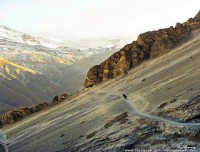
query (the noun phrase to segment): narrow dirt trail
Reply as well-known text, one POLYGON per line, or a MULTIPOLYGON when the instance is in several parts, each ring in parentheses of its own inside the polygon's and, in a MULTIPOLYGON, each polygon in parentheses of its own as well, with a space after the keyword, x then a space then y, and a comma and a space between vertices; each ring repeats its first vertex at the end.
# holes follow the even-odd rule
MULTIPOLYGON (((134 116, 138 116, 145 119, 149 120, 156 121, 168 124, 172 126, 179 127, 191 128, 192 127, 200 128, 200 123, 185 123, 172 120, 167 118, 156 116, 157 115, 148 114, 141 112, 133 102, 127 98, 126 100, 123 96, 110 91, 111 93, 99 91, 88 91, 90 92, 97 95, 100 94, 99 96, 106 96, 111 97, 115 96, 121 99, 127 106, 128 112, 134 116)), ((24 135, 26 135, 26 138, 32 136, 37 133, 41 131, 37 130, 36 132, 34 128, 28 131, 28 132, 26 131, 23 135, 19 136, 18 137, 11 140, 10 139, 9 146, 13 144, 22 140, 24 140, 24 135)))
POLYGON ((128 105, 128 112, 134 115, 136 115, 149 120, 152 120, 165 123, 171 125, 171 126, 186 127, 186 128, 189 127, 200 127, 200 123, 185 123, 172 120, 166 118, 153 115, 144 113, 139 110, 138 109, 134 103, 135 102, 133 102, 127 98, 126 100, 122 95, 119 95, 115 93, 110 94, 106 92, 91 92, 94 93, 104 93, 105 95, 112 96, 117 96, 121 98, 124 102, 125 103, 128 105))

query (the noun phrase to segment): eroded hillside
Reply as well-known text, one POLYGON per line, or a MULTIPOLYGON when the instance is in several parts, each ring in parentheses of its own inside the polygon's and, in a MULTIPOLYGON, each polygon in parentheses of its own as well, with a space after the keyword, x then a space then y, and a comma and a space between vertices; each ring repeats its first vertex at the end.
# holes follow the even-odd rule
POLYGON ((7 133, 10 143, 9 148, 18 152, 25 151, 33 152, 38 151, 57 151, 61 152, 68 151, 122 151, 130 149, 149 149, 156 150, 160 149, 183 150, 183 145, 192 147, 199 151, 200 124, 199 115, 199 105, 200 88, 198 84, 200 83, 200 75, 199 70, 200 64, 199 60, 200 56, 200 33, 196 30, 190 40, 173 50, 164 55, 153 60, 147 60, 130 71, 127 75, 116 78, 83 90, 67 99, 67 100, 57 105, 25 119, 13 125, 2 128, 7 133), (122 96, 124 93, 127 97, 127 100, 122 96))

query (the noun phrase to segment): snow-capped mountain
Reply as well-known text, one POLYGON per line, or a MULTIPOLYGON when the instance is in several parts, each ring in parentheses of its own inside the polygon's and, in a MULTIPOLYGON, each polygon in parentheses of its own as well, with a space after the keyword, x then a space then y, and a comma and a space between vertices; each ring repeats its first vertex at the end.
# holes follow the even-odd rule
MULTIPOLYGON (((59 41, 54 39, 55 40, 51 39, 45 39, 41 37, 32 36, 28 34, 20 32, 2 25, 0 25, 0 38, 5 38, 13 41, 16 42, 24 44, 33 46, 38 45, 40 45, 51 48, 55 48, 59 46, 59 41)), ((60 42, 62 42, 61 40, 60 42)))
POLYGON ((68 41, 53 39, 46 39, 39 37, 33 36, 8 28, 4 26, 0 26, 0 42, 1 56, 2 56, 13 61, 13 59, 17 60, 21 65, 32 67, 30 64, 25 62, 28 61, 34 63, 45 63, 49 62, 54 63, 71 64, 83 58, 105 51, 105 50, 114 46, 118 49, 120 49, 122 45, 126 44, 129 40, 128 38, 124 39, 97 39, 91 40, 87 39, 83 40, 68 41))
POLYGON ((7 93, 0 94, 0 103, 3 103, 4 107, 14 106, 14 107, 26 105, 26 99, 28 104, 33 103, 37 103, 51 100, 56 94, 60 94, 64 92, 72 93, 82 88, 82 84, 85 78, 85 76, 90 67, 96 64, 99 64, 113 53, 119 50, 122 44, 127 43, 127 39, 98 39, 84 40, 68 41, 54 39, 50 38, 50 39, 34 36, 11 29, 4 26, 0 26, 0 49, 1 53, 0 58, 0 80, 2 83, 0 90, 6 90, 7 93), (23 90, 27 90, 19 93, 19 88, 23 90), (12 104, 5 105, 10 100, 12 104), (37 96, 38 98, 33 98, 33 96, 37 96), (7 96, 9 94, 12 96, 7 96))
POLYGON ((58 42, 54 40, 49 40, 39 37, 31 36, 27 34, 11 29, 8 28, 4 26, 0 26, 0 40, 1 56, 3 56, 7 58, 9 52, 9 55, 11 60, 14 58, 20 60, 20 62, 24 62, 21 64, 25 65, 27 60, 31 62, 51 62, 67 64, 71 64, 77 60, 90 55, 100 50, 95 51, 85 50, 75 49, 77 48, 71 48, 63 46, 58 42))

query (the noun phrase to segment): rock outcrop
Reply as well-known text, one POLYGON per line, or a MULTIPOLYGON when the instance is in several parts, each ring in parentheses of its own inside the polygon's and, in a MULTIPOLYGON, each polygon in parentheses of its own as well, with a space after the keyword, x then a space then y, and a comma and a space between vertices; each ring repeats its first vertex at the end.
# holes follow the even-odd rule
POLYGON ((70 95, 66 93, 62 94, 61 93, 60 97, 57 95, 54 97, 52 102, 51 103, 51 104, 55 104, 56 103, 61 102, 69 97, 70 95))
POLYGON ((115 123, 118 122, 123 123, 127 121, 128 113, 129 112, 125 112, 121 114, 116 117, 107 123, 106 123, 104 127, 107 128, 111 126, 115 123))
POLYGON ((69 96, 71 96, 66 93, 62 94, 60 96, 56 95, 51 103, 43 103, 35 105, 24 107, 17 109, 11 110, 2 114, 1 116, 0 114, 0 128, 4 127, 3 126, 15 123, 32 114, 40 111, 48 107, 53 106, 63 101, 69 97, 69 96))
POLYGON ((32 105, 34 106, 29 106, 14 110, 3 113, 0 117, 0 128, 4 126, 5 125, 13 124, 14 123, 21 120, 26 117, 32 114, 42 110, 48 107, 50 105, 47 103, 41 103, 43 104, 32 105))
POLYGON ((115 53, 102 63, 98 65, 96 65, 89 70, 87 74, 87 77, 84 83, 84 87, 88 88, 105 80, 116 77, 122 75, 127 74, 127 71, 135 67, 145 60, 150 59, 156 58, 165 54, 174 48, 178 45, 190 39, 192 35, 192 32, 198 29, 200 29, 200 10, 199 13, 193 18, 191 18, 186 22, 182 24, 181 23, 177 23, 175 27, 172 26, 168 28, 157 30, 159 31, 152 31, 144 33, 139 35, 137 41, 132 42, 132 43, 125 46, 119 51, 115 53))
POLYGON ((184 102, 180 103, 182 104, 177 104, 175 98, 170 101, 167 101, 161 104, 158 109, 156 113, 156 115, 157 115, 169 118, 176 120, 187 122, 190 121, 200 121, 200 110, 199 112, 200 106, 200 93, 190 98, 184 102), (178 105, 175 105, 176 104, 178 105))

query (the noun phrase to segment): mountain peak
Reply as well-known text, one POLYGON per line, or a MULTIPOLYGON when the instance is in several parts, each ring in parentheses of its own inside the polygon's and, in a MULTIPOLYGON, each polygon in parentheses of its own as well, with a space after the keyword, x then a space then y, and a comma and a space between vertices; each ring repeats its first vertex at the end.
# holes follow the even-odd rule
POLYGON ((21 43, 33 46, 38 45, 39 45, 49 48, 56 48, 60 45, 59 44, 57 41, 50 39, 46 39, 41 37, 29 35, 29 34, 17 31, 18 30, 11 29, 3 25, 0 25, 0 37, 6 38, 15 42, 20 43, 21 43))

